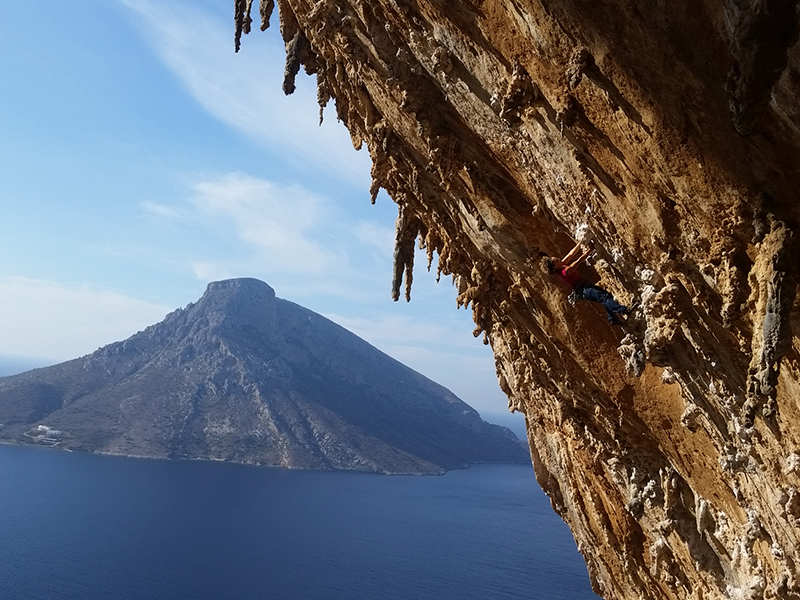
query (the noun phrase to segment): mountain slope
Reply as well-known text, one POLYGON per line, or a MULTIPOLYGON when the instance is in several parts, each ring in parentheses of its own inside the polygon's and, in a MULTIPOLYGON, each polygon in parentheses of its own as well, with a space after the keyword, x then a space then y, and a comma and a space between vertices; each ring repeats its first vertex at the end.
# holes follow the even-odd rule
POLYGON ((105 347, 86 357, 0 380, 0 440, 30 440, 30 429, 41 424, 58 431, 61 447, 138 456, 214 459, 297 468, 342 469, 400 473, 430 473, 481 461, 523 461, 527 455, 509 430, 483 422, 477 413, 447 390, 411 370, 325 318, 288 301, 278 299, 267 284, 248 278, 211 283, 201 299, 128 339, 105 347))

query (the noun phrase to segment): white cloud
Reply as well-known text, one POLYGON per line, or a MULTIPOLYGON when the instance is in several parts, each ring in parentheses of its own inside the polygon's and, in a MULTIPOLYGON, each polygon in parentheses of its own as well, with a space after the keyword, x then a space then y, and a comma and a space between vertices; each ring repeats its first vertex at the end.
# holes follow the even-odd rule
MULTIPOLYGON (((331 200, 296 185, 287 186, 241 173, 229 173, 221 176, 200 178, 186 184, 185 198, 172 203, 140 202, 140 211, 160 222, 169 222, 171 226, 169 238, 178 241, 169 251, 169 260, 182 262, 185 270, 203 282, 241 276, 260 277, 282 292, 299 300, 322 296, 364 300, 368 282, 384 281, 390 269, 393 233, 374 222, 361 220, 354 222, 347 212, 331 200)), ((388 282, 385 290, 381 287, 380 298, 388 297, 388 282)))
POLYGON ((3 332, 0 342, 0 354, 46 358, 55 361, 62 361, 89 353, 103 345, 124 339, 149 325, 161 320, 172 308, 136 299, 114 292, 87 286, 67 286, 54 282, 15 277, 0 279, 0 328, 3 332))
POLYGON ((185 212, 173 207, 147 200, 140 203, 141 209, 146 213, 159 218, 187 218, 185 212))
MULTIPOLYGON (((306 169, 323 170, 329 176, 355 183, 365 189, 369 184, 369 159, 366 152, 355 153, 347 130, 337 122, 318 124, 319 111, 313 81, 305 81, 292 96, 286 97, 281 90, 285 53, 276 26, 262 34, 256 26, 237 55, 233 48, 233 21, 205 12, 188 2, 140 0, 120 0, 139 17, 144 33, 157 55, 174 74, 193 98, 214 117, 266 146, 278 148, 306 169)), ((306 75, 301 73, 297 84, 306 75)))
POLYGON ((232 227, 237 238, 258 252, 262 266, 274 272, 285 271, 296 273, 320 273, 333 269, 335 263, 347 262, 340 250, 323 247, 319 240, 327 227, 338 228, 345 224, 335 222, 334 207, 325 200, 297 186, 279 186, 271 182, 239 173, 232 173, 215 180, 204 180, 192 186, 195 196, 191 201, 199 219, 210 227, 232 227))
POLYGON ((210 262, 192 262, 191 269, 196 278, 200 281, 207 282, 223 280, 235 277, 235 272, 231 270, 226 266, 221 264, 210 262))
POLYGON ((363 221, 355 225, 354 232, 354 237, 362 243, 373 248, 385 256, 391 256, 393 252, 394 246, 395 230, 391 228, 372 222, 363 221))

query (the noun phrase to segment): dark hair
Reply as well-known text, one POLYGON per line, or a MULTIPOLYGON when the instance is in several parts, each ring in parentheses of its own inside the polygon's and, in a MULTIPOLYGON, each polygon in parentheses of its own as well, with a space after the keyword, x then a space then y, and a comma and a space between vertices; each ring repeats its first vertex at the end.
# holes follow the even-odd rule
POLYGON ((556 270, 552 258, 546 257, 542 259, 542 264, 545 270, 550 274, 555 274, 556 270))

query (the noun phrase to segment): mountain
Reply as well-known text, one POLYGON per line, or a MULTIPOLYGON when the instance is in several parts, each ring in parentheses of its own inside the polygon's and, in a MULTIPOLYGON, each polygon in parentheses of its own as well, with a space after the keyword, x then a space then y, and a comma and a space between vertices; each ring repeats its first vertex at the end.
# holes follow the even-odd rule
POLYGON ((0 379, 0 440, 47 443, 70 449, 148 457, 221 460, 304 469, 343 469, 390 473, 435 473, 481 461, 526 462, 528 453, 508 429, 483 422, 478 413, 446 389, 386 355, 348 331, 312 311, 276 297, 273 288, 256 279, 235 279, 211 283, 201 299, 124 341, 106 346, 85 357, 0 379))
MULTIPOLYGON (((608 599, 800 598, 800 186, 800 21, 798 0, 466 0, 330 0, 314 2, 261 0, 262 35, 281 35, 287 47, 284 91, 291 92, 301 71, 316 76, 317 97, 348 129, 354 146, 370 153, 373 196, 382 188, 398 205, 393 295, 409 295, 416 246, 424 246, 440 272, 458 283, 458 304, 471 306, 477 330, 493 348, 501 386, 512 408, 525 414, 536 477, 572 531, 587 562, 594 591, 608 599), (540 266, 543 255, 567 256, 577 239, 593 242, 594 255, 580 275, 607 288, 622 304, 640 304, 623 326, 611 328, 597 303, 567 301, 569 290, 540 266)), ((232 53, 250 27, 250 1, 234 0, 237 23, 232 53)))

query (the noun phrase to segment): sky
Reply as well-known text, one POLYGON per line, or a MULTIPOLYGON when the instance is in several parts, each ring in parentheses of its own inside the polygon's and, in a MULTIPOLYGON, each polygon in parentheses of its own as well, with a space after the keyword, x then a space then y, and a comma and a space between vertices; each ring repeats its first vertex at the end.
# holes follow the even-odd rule
POLYGON ((10 369, 51 364, 84 355, 106 344, 126 338, 198 298, 211 280, 251 276, 269 283, 278 295, 315 311, 344 326, 388 354, 448 388, 492 421, 520 425, 521 416, 507 417, 507 400, 498 387, 490 349, 472 336, 471 312, 456 308, 456 292, 449 278, 436 282, 435 272, 425 273, 426 258, 418 257, 411 303, 390 300, 395 205, 383 191, 371 206, 368 151, 355 151, 331 103, 320 127, 314 77, 299 73, 296 92, 287 98, 281 91, 285 54, 275 14, 272 28, 245 36, 239 54, 234 53, 233 0, 46 0, 33 10, 25 3, 5 3, 0 21, 0 207, 0 360, 10 369))

